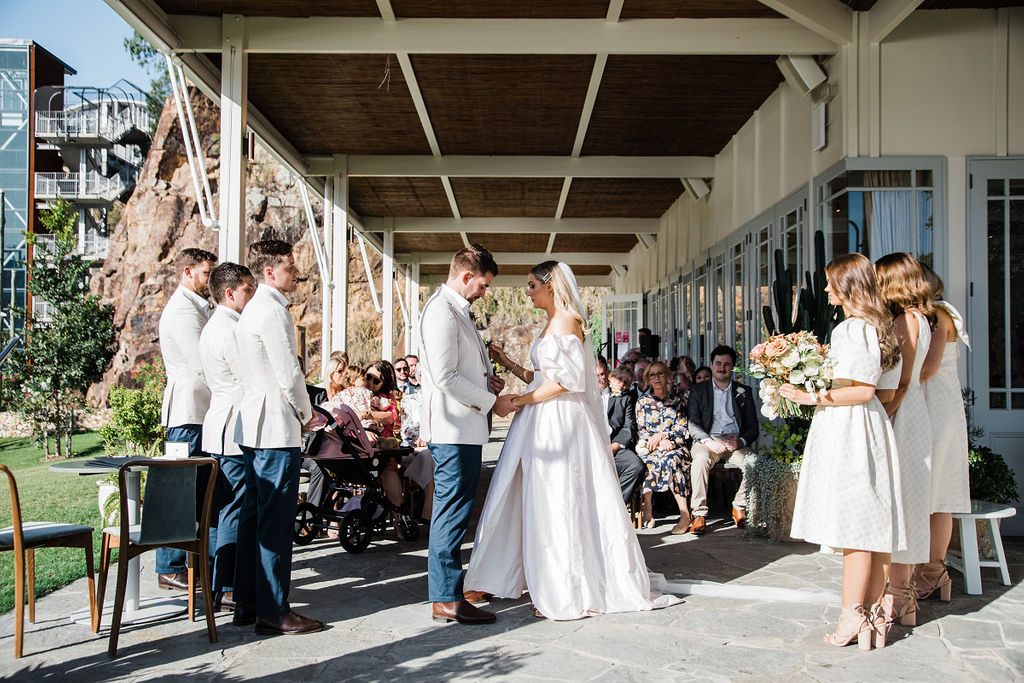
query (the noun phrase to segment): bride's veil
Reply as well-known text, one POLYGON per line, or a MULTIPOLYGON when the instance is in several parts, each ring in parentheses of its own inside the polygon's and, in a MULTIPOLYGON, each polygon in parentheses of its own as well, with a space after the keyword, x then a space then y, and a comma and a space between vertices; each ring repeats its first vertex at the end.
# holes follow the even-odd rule
MULTIPOLYGON (((585 389, 583 393, 584 403, 595 425, 601 432, 601 438, 607 441, 610 431, 607 417, 597 384, 596 372, 597 362, 595 351, 587 329, 584 329, 584 341, 583 346, 585 389)), ((580 297, 576 279, 572 270, 567 264, 559 261, 558 266, 568 282, 573 304, 583 322, 588 319, 580 297)))

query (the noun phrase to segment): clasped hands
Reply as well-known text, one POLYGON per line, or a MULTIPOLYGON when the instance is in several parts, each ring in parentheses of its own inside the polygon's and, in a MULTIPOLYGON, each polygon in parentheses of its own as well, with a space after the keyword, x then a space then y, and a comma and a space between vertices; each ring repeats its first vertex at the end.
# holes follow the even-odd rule
POLYGON ((648 439, 649 449, 652 450, 656 450, 667 451, 675 448, 675 444, 669 439, 667 434, 659 432, 654 434, 648 439))
POLYGON ((780 386, 777 391, 779 395, 788 400, 799 405, 815 405, 818 401, 817 396, 803 389, 798 388, 791 384, 787 383, 780 386))
MULTIPOLYGON (((488 375, 489 390, 498 395, 493 408, 493 412, 500 417, 505 417, 511 413, 520 411, 520 407, 511 402, 518 396, 512 394, 499 394, 505 386, 505 380, 496 375, 488 375)), ((488 345, 488 354, 491 360, 504 367, 509 366, 509 361, 503 349, 497 343, 493 342, 488 345)))

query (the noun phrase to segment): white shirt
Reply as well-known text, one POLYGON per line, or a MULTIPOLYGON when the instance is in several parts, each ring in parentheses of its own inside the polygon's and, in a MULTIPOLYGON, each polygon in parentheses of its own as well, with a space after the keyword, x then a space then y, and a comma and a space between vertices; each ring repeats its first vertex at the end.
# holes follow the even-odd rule
POLYGON ((714 403, 713 423, 710 431, 710 435, 737 434, 739 430, 733 411, 732 390, 732 381, 725 389, 721 389, 712 379, 712 384, 714 403))
MULTIPOLYGON (((604 409, 606 416, 608 413, 608 408, 611 395, 611 391, 609 387, 607 387, 601 391, 601 396, 603 403, 604 409)), ((609 434, 611 434, 612 430, 609 426, 609 434)))

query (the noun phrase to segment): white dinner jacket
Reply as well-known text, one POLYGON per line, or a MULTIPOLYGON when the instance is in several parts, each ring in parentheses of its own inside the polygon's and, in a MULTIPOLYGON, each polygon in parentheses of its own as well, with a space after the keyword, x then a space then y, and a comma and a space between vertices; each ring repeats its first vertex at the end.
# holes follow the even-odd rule
POLYGON ((491 367, 482 338, 465 310, 468 302, 446 285, 441 285, 424 305, 420 322, 421 356, 419 362, 422 389, 420 437, 425 441, 442 444, 481 445, 487 443, 489 436, 488 415, 497 397, 487 388, 491 367))
POLYGON ((242 374, 243 395, 235 425, 235 441, 242 446, 259 449, 282 448, 296 448, 301 446, 301 426, 310 419, 312 411, 303 376, 298 363, 294 324, 287 309, 288 301, 277 289, 265 284, 259 284, 256 293, 243 310, 236 327, 235 334, 242 374))
POLYGON ((168 427, 202 423, 210 403, 210 391, 206 383, 200 358, 199 343, 201 333, 210 316, 211 304, 200 296, 179 285, 168 301, 161 315, 159 323, 159 344, 166 372, 167 382, 163 397, 161 416, 161 424, 168 427))
POLYGON ((240 365, 235 337, 235 329, 240 315, 230 308, 222 305, 216 308, 200 337, 200 355, 206 380, 211 391, 210 406, 203 421, 202 440, 202 450, 206 453, 217 455, 238 455, 242 452, 234 441, 236 415, 243 396, 240 365))

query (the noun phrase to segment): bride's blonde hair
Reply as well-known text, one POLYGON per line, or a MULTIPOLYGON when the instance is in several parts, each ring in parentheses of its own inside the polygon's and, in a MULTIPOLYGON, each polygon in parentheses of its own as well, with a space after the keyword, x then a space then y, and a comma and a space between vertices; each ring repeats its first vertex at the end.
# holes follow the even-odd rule
POLYGON ((553 260, 540 263, 529 271, 540 283, 551 283, 552 289, 553 301, 557 310, 568 313, 579 325, 585 336, 587 332, 587 321, 582 317, 583 312, 578 310, 569 283, 558 262, 553 260))
POLYGON ((900 359, 900 351, 894 328, 892 315, 879 294, 875 270, 868 258, 860 253, 848 253, 835 258, 826 267, 826 274, 833 291, 840 300, 846 317, 864 320, 875 328, 881 352, 881 368, 888 369, 894 367, 900 359))

